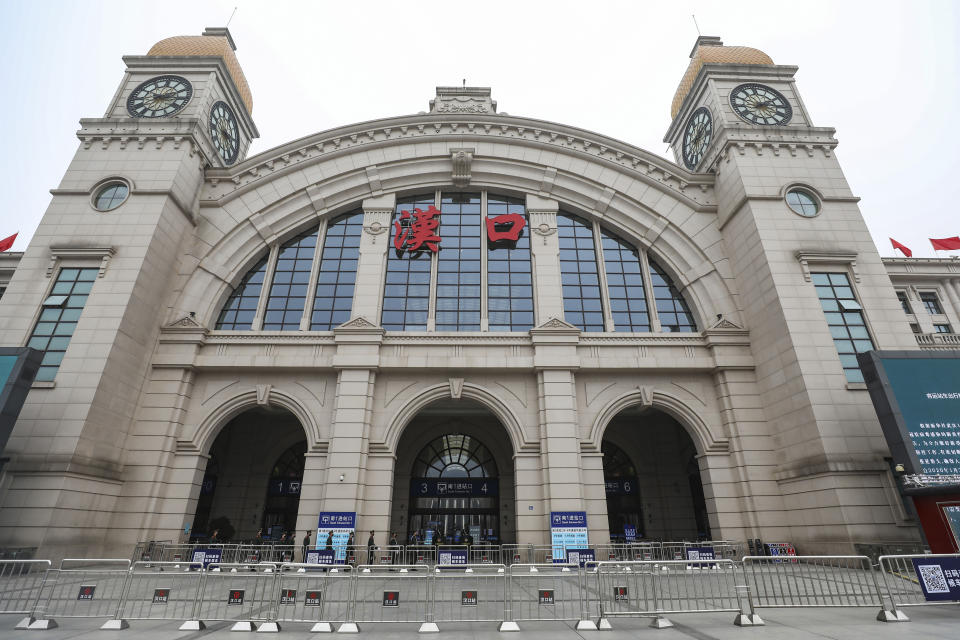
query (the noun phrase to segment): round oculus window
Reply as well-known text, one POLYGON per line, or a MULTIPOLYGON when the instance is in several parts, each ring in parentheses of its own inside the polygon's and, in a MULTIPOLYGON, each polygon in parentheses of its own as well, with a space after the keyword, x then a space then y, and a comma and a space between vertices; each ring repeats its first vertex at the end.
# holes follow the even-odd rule
POLYGON ((111 182, 101 187, 97 192, 94 198, 94 207, 99 211, 109 211, 118 207, 126 200, 129 194, 129 188, 127 184, 120 182, 111 182))
POLYGON ((818 215, 819 211, 819 205, 818 201, 811 192, 801 188, 791 188, 786 194, 786 203, 794 213, 804 217, 814 217, 818 215))

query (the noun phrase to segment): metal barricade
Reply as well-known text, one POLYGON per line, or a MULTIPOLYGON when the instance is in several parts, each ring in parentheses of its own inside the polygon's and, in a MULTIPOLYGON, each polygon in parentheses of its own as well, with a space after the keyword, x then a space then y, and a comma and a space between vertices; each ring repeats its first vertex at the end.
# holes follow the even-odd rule
POLYGON ((501 547, 498 545, 473 545, 469 547, 468 560, 469 564, 475 564, 498 565, 503 563, 501 547))
POLYGON ((276 595, 277 565, 270 563, 251 564, 243 563, 211 563, 204 572, 199 595, 190 621, 235 621, 232 630, 255 630, 257 622, 266 622, 270 620, 276 595))
POLYGON ((506 615, 507 622, 514 623, 526 621, 585 621, 584 603, 583 574, 577 564, 553 563, 511 565, 508 580, 508 603, 506 615))
POLYGON ((372 557, 368 556, 366 564, 370 565, 374 564, 383 566, 390 565, 404 564, 403 545, 388 545, 386 546, 378 546, 373 551, 372 557))
POLYGON ((427 565, 432 566, 436 564, 437 560, 436 551, 436 547, 431 545, 407 545, 404 552, 405 564, 410 565, 427 565))
POLYGON ((389 567, 377 565, 365 565, 358 568, 354 573, 353 604, 350 619, 339 631, 357 630, 359 624, 384 622, 427 623, 431 604, 431 579, 433 570, 425 565, 394 565, 389 567))
POLYGON ((281 566, 278 575, 277 592, 273 610, 273 620, 280 622, 314 623, 311 632, 332 632, 332 623, 343 623, 348 621, 353 600, 354 570, 352 566, 343 564, 327 565, 296 563, 288 563, 281 566))
POLYGON ((508 566, 512 564, 529 564, 533 563, 533 545, 529 544, 503 544, 501 547, 501 553, 502 563, 508 566))
POLYGON ((145 561, 133 563, 122 594, 122 599, 115 616, 122 628, 124 620, 187 620, 192 618, 199 595, 203 576, 201 572, 191 572, 188 565, 182 563, 145 561))
POLYGON ((0 613, 15 613, 28 615, 16 625, 16 629, 25 629, 34 622, 33 613, 36 607, 51 565, 50 560, 2 560, 0 564, 0 613))
POLYGON ((50 569, 42 587, 33 616, 36 620, 29 625, 29 629, 48 629, 56 626, 55 617, 105 618, 113 619, 120 605, 131 561, 125 559, 63 559, 58 569, 50 569))
POLYGON ((684 542, 666 541, 660 543, 660 560, 668 561, 673 560, 683 560, 687 558, 686 549, 690 547, 690 543, 684 542))
POLYGON ((632 561, 650 561, 663 559, 663 554, 661 542, 634 542, 629 545, 630 556, 628 559, 632 561))
POLYGON ((296 556, 296 545, 288 544, 290 545, 274 545, 270 546, 266 557, 261 558, 260 562, 268 562, 280 564, 285 563, 294 563, 296 556))
POLYGON ((716 559, 728 559, 736 562, 745 556, 744 547, 744 543, 733 541, 709 541, 698 545, 701 546, 709 546, 713 547, 716 559))
POLYGON ((433 574, 432 600, 429 621, 435 623, 474 622, 494 622, 503 623, 506 619, 508 576, 505 565, 499 564, 472 564, 467 566, 458 566, 454 568, 437 568, 433 574))
POLYGON ((752 601, 755 607, 839 607, 882 606, 882 601, 875 573, 868 558, 864 556, 745 556, 742 561, 746 578, 752 589, 752 601))
POLYGON ((628 561, 633 560, 631 546, 630 544, 616 543, 602 544, 595 546, 595 556, 597 561, 628 561))
POLYGON ((883 590, 889 599, 891 606, 889 610, 882 608, 878 616, 879 621, 909 621, 909 619, 899 608, 904 607, 931 605, 957 605, 956 600, 927 600, 918 577, 918 572, 924 581, 927 592, 933 594, 950 593, 950 581, 960 582, 960 578, 955 569, 944 571, 937 560, 942 559, 960 560, 960 554, 907 554, 879 556, 879 566, 883 590))
POLYGON ((193 554, 193 550, 199 548, 207 548, 206 546, 193 544, 170 544, 163 545, 159 552, 159 556, 155 559, 162 562, 190 562, 193 554))

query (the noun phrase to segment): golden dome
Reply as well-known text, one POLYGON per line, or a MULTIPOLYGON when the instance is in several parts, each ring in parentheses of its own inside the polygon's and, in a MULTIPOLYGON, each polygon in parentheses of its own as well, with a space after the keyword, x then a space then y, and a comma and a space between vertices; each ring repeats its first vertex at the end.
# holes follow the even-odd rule
POLYGON ((755 48, 739 46, 723 46, 718 38, 701 37, 693 51, 689 65, 677 89, 671 105, 671 118, 675 118, 684 100, 688 94, 700 70, 704 64, 731 64, 774 65, 772 59, 765 53, 755 48))
POLYGON ((249 86, 234 52, 231 39, 227 30, 222 30, 223 35, 178 36, 167 38, 158 42, 151 47, 147 54, 149 56, 217 56, 223 60, 232 79, 248 112, 252 116, 252 97, 249 86))

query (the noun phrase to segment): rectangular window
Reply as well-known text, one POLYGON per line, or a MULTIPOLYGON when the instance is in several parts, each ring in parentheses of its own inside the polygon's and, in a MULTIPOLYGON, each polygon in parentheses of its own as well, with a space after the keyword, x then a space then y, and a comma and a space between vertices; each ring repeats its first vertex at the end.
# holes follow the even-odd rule
POLYGON ((281 246, 267 303, 263 326, 263 330, 299 330, 306 301, 310 277, 310 272, 316 248, 318 230, 315 228, 281 246))
POLYGON ((604 332, 604 326, 602 300, 592 224, 574 215, 560 213, 557 217, 564 314, 566 321, 587 332, 604 332))
POLYGON ((488 242, 487 282, 489 331, 528 331, 533 325, 534 321, 530 238, 525 206, 522 200, 499 197, 490 197, 487 204, 487 215, 491 220, 504 215, 520 215, 526 224, 517 240, 501 240, 495 243, 488 242))
POLYGON ((907 297, 906 292, 902 291, 896 291, 897 298, 900 302, 905 314, 912 315, 913 313, 910 307, 907 297))
POLYGON ((939 315, 943 313, 943 311, 940 305, 936 292, 922 292, 920 295, 920 299, 929 314, 934 315, 939 315))
POLYGON ((640 258, 636 250, 619 239, 601 229, 601 243, 607 279, 610 306, 616 331, 649 332, 651 328, 644 287, 640 258))
POLYGON ((952 327, 948 324, 933 324, 936 333, 952 333, 952 327))
POLYGON ((481 327, 481 199, 480 193, 470 194, 451 194, 442 196, 439 234, 442 239, 438 260, 438 277, 436 299, 436 330, 441 331, 479 331, 481 327))
POLYGON ((865 382, 857 361, 856 354, 874 349, 874 345, 867 329, 861 306, 857 301, 847 275, 843 273, 813 273, 812 278, 844 371, 848 382, 865 382))
POLYGON ((363 224, 363 211, 339 217, 331 223, 327 228, 323 244, 310 326, 310 330, 331 330, 350 319, 359 255, 359 249, 363 224))
MULTIPOLYGON (((427 249, 414 253, 394 249, 393 244, 394 226, 392 225, 389 232, 391 238, 388 253, 387 267, 381 324, 386 330, 426 330, 429 310, 432 252, 427 249)), ((403 211, 412 212, 417 208, 425 211, 436 204, 434 194, 397 201, 393 223, 399 222, 403 211)))
POLYGON ((917 334, 921 333, 920 325, 916 323, 912 323, 909 325, 913 333, 917 334))
POLYGON ((52 381, 55 377, 71 338, 76 328, 79 318, 98 273, 98 268, 65 268, 60 270, 51 293, 42 304, 42 310, 27 345, 44 353, 39 371, 36 377, 36 381, 52 381))

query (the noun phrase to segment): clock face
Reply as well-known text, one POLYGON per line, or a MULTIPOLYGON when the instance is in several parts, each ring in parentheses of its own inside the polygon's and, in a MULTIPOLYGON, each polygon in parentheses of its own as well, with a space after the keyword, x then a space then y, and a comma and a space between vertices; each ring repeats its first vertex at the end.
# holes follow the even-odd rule
POLYGON ((695 170, 703 158, 712 138, 712 120, 709 110, 704 106, 695 111, 688 121, 684 134, 683 140, 682 155, 684 162, 688 169, 695 170))
POLYGON ((229 106, 221 101, 217 101, 211 110, 209 127, 211 138, 218 153, 227 165, 231 164, 236 160, 239 150, 239 130, 236 118, 229 106))
POLYGON ((749 83, 737 86, 730 94, 730 104, 737 116, 750 123, 761 125, 785 125, 789 123, 792 117, 792 109, 786 98, 774 89, 761 84, 749 83))
POLYGON ((142 83, 131 92, 127 102, 128 113, 134 117, 146 117, 151 118, 172 116, 184 108, 192 96, 192 87, 189 81, 179 76, 166 75, 153 78, 142 83))

